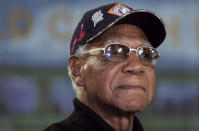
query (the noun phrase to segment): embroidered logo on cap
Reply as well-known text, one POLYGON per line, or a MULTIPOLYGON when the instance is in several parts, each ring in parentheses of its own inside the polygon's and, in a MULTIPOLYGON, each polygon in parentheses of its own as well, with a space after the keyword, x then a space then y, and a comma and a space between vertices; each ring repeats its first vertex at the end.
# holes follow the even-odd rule
POLYGON ((122 4, 120 3, 118 3, 116 4, 109 10, 108 11, 107 13, 113 14, 114 15, 121 16, 127 13, 133 11, 122 4))
POLYGON ((93 23, 94 23, 94 27, 95 27, 97 23, 103 20, 103 15, 100 9, 99 11, 95 12, 92 17, 93 23))

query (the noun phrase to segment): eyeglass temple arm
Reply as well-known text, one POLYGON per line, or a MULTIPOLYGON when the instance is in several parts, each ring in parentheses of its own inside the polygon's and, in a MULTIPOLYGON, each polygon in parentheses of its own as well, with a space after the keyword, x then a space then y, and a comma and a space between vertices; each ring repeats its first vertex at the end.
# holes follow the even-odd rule
POLYGON ((101 50, 104 51, 106 49, 104 48, 94 48, 96 49, 92 49, 84 52, 84 53, 88 53, 101 50))

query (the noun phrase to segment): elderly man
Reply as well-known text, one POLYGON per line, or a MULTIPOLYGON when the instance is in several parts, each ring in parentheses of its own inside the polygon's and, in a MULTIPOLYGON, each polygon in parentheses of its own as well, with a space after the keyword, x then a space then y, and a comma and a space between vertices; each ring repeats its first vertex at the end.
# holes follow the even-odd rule
POLYGON ((139 121, 135 115, 136 112, 141 112, 152 101, 155 85, 155 71, 154 66, 159 58, 159 54, 156 48, 164 41, 166 34, 165 28, 161 18, 152 12, 145 10, 134 10, 120 3, 112 3, 114 4, 105 5, 89 11, 85 14, 79 23, 72 38, 70 51, 71 55, 68 60, 68 64, 69 74, 72 80, 73 85, 77 95, 74 101, 75 110, 66 120, 52 125, 45 130, 48 131, 125 131, 144 131, 139 121))

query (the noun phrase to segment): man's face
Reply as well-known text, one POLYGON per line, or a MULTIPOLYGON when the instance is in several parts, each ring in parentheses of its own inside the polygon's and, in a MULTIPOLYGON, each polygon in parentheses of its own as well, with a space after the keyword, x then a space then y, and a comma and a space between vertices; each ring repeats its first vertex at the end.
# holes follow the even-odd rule
MULTIPOLYGON (((83 66, 83 78, 85 82, 85 89, 87 96, 89 105, 97 107, 103 105, 109 107, 118 109, 125 112, 135 112, 142 111, 151 101, 153 96, 155 84, 155 74, 154 67, 145 65, 141 63, 139 59, 136 55, 135 52, 131 52, 131 54, 126 61, 118 63, 114 63, 107 60, 102 55, 92 55, 88 56, 84 65, 83 66)), ((102 35, 108 40, 118 41, 131 47, 132 48, 136 48, 144 45, 144 43, 148 42, 147 38, 142 30, 136 26, 125 24, 120 24, 122 25, 117 25, 111 28, 102 35)), ((103 42, 99 47, 103 47, 109 43, 103 42)))

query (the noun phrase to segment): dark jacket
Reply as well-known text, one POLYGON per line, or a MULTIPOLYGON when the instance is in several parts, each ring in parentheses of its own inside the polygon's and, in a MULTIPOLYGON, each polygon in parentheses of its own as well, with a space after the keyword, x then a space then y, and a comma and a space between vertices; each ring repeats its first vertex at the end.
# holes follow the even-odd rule
MULTIPOLYGON (((50 126, 46 129, 43 131, 114 131, 114 129, 109 125, 98 115, 88 107, 77 99, 76 97, 74 100, 74 104, 75 108, 73 113, 66 119, 60 122, 54 124, 50 126)), ((134 131, 143 131, 143 129, 139 121, 136 117, 134 117, 133 130, 134 131)))

